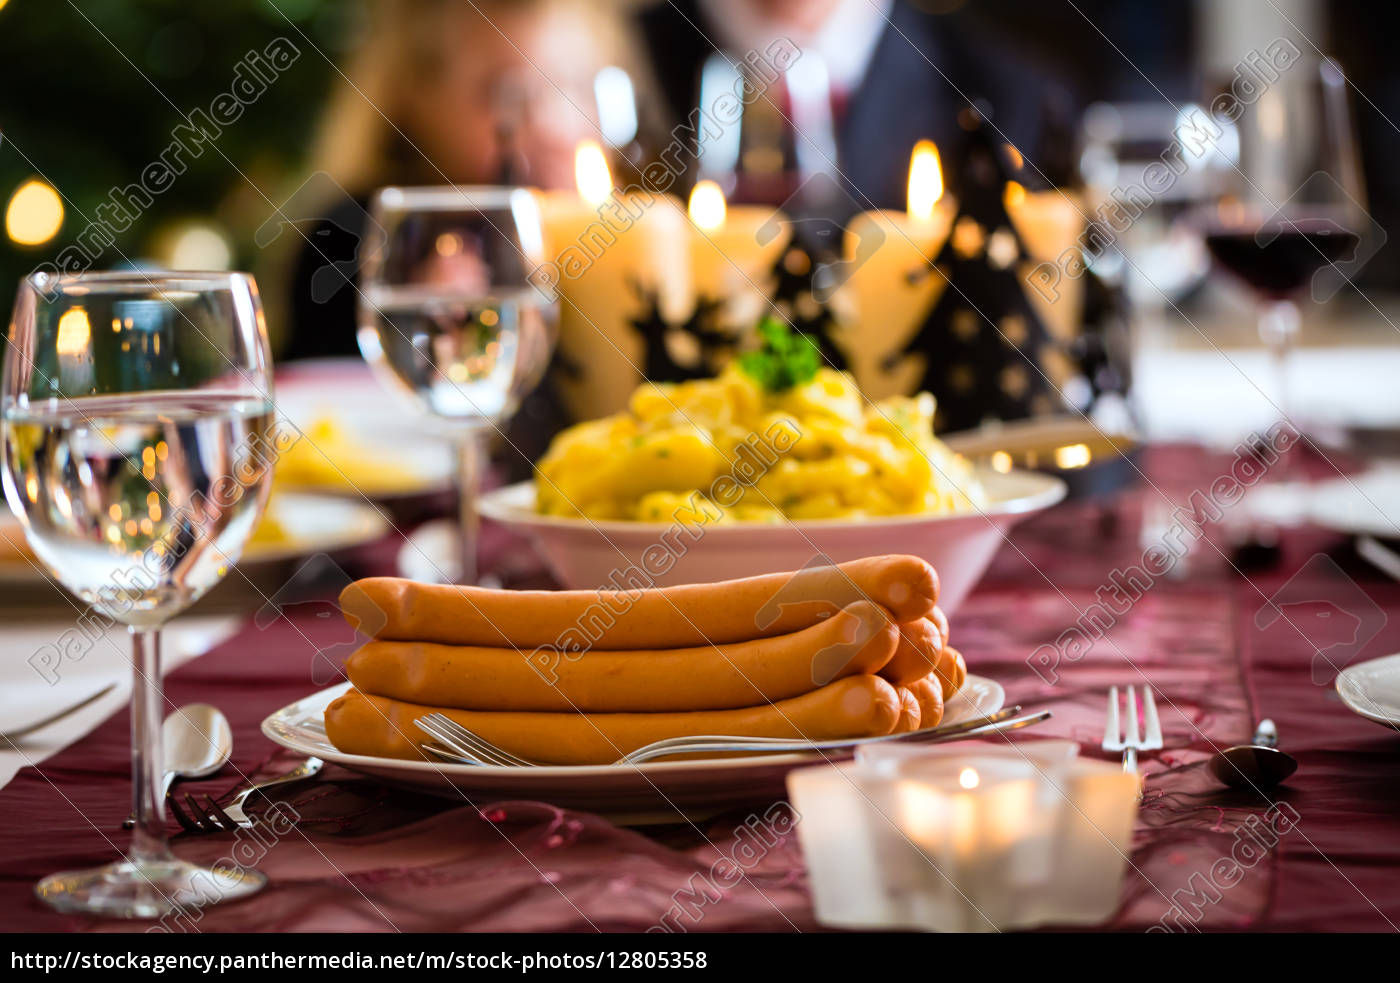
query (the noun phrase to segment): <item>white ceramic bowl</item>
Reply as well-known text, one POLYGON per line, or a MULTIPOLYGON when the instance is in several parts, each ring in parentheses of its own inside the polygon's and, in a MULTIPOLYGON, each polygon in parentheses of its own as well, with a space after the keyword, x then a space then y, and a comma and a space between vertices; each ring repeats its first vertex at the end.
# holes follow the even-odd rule
POLYGON ((983 511, 957 515, 911 516, 857 520, 808 520, 779 525, 754 524, 708 525, 679 530, 671 523, 599 521, 536 514, 534 484, 527 482, 498 489, 482 497, 481 513, 530 538, 562 584, 568 588, 589 589, 628 581, 614 576, 633 566, 657 586, 679 583, 704 583, 801 568, 822 555, 837 563, 872 555, 913 554, 928 560, 938 571, 941 583, 940 606, 951 614, 979 579, 1014 524, 1053 505, 1063 498, 1067 487, 1059 478, 1021 470, 1004 474, 988 469, 978 472, 990 501, 983 511))

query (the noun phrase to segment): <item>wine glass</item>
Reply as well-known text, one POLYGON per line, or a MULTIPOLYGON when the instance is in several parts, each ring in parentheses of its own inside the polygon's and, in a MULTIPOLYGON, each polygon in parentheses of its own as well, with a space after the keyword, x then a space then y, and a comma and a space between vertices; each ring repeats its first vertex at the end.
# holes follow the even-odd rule
MULTIPOLYGON (((1170 187, 1164 189, 1126 226, 1114 229, 1111 246, 1094 261, 1094 271, 1122 285, 1133 307, 1160 313, 1164 307, 1179 303, 1200 285, 1210 271, 1210 259, 1194 217, 1203 205, 1213 202, 1220 192, 1216 171, 1231 164, 1216 145, 1207 145, 1170 187)), ((1206 111, 1195 103, 1176 106, 1158 102, 1095 103, 1085 110, 1081 131, 1080 170, 1093 206, 1113 209, 1123 188, 1146 187, 1148 170, 1179 159, 1193 121, 1206 111)))
POLYGON ((268 341, 254 280, 244 274, 114 272, 71 275, 35 274, 21 282, 9 334, 0 396, 3 406, 4 490, 35 554, 60 582, 99 613, 128 626, 133 639, 132 748, 135 830, 125 859, 96 869, 55 874, 38 882, 37 896, 60 910, 124 917, 151 917, 243 896, 262 888, 266 877, 254 869, 202 867, 179 860, 167 848, 161 779, 163 706, 158 629, 220 581, 239 555, 265 504, 272 474, 270 447, 273 412, 268 341))
POLYGON ((477 506, 485 438, 518 409, 521 399, 540 382, 552 354, 556 337, 557 306, 528 279, 543 257, 542 229, 537 202, 529 192, 519 188, 449 186, 413 188, 388 187, 377 192, 371 205, 372 224, 362 276, 358 337, 366 361, 453 433, 458 451, 458 567, 452 580, 476 583, 477 506))
POLYGON ((1297 300, 1311 283, 1314 301, 1326 301, 1346 276, 1368 222, 1361 176, 1342 72, 1332 59, 1303 59, 1280 73, 1277 79, 1248 102, 1229 92, 1217 95, 1211 110, 1218 115, 1230 108, 1238 154, 1235 166, 1217 169, 1220 193, 1204 218, 1205 243, 1216 264, 1250 289, 1256 301, 1259 335, 1274 357, 1279 414, 1288 421, 1292 410, 1287 374, 1288 360, 1301 320, 1297 300))

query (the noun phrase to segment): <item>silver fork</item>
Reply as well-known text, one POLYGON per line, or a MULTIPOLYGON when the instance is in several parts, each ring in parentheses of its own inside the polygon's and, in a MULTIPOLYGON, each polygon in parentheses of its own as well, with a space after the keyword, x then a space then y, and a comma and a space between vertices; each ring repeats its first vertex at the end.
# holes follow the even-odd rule
POLYGON ((452 757, 467 759, 467 763, 508 767, 538 767, 537 763, 515 755, 498 747, 441 713, 432 713, 416 720, 415 724, 422 731, 444 746, 445 751, 430 744, 421 745, 426 750, 450 761, 452 757))
POLYGON ((839 750, 880 743, 906 743, 933 744, 1012 731, 1038 723, 1050 717, 1051 711, 1040 711, 1020 717, 1008 717, 1021 709, 1017 707, 988 718, 981 718, 945 728, 933 728, 878 736, 817 741, 717 736, 668 739, 639 749, 625 756, 614 764, 636 764, 656 758, 681 753, 730 753, 751 751, 769 753, 839 750))
POLYGON ((318 774, 324 766, 324 761, 316 757, 309 757, 295 768, 281 775, 253 785, 239 792, 227 806, 221 807, 213 797, 206 795, 202 806, 190 793, 184 796, 189 812, 182 809, 176 796, 169 793, 167 804, 181 827, 191 833, 231 832, 241 828, 251 828, 255 823, 245 812, 244 807, 249 798, 274 787, 310 779, 318 774))
MULTIPOLYGON (((933 743, 1010 731, 1041 722, 1051 716, 1048 710, 1016 718, 1022 707, 1014 706, 986 716, 947 726, 881 736, 822 741, 719 735, 693 735, 662 740, 633 751, 616 761, 615 765, 637 764, 655 758, 679 753, 760 752, 772 753, 850 748, 863 744, 885 742, 933 743)), ((425 744, 421 748, 444 760, 459 763, 506 767, 539 767, 538 763, 529 761, 497 747, 444 715, 435 713, 418 719, 415 725, 441 745, 425 744)))
POLYGON ((1119 704, 1119 691, 1117 686, 1111 686, 1109 691, 1104 738, 1101 746, 1105 752, 1122 753, 1123 770, 1128 773, 1138 773, 1138 752, 1160 750, 1163 746, 1163 736, 1151 686, 1144 686, 1142 696, 1142 717, 1144 726, 1140 727, 1136 687, 1130 684, 1126 689, 1127 727, 1120 727, 1119 704))

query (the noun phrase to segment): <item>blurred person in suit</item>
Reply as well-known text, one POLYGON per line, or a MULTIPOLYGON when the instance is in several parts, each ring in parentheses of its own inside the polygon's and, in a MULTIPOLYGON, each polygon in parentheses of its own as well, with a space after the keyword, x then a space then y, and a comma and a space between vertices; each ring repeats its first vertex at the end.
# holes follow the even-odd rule
MULTIPOLYGON (((701 76, 707 62, 717 56, 739 63, 748 51, 763 51, 777 38, 787 39, 801 52, 798 59, 813 57, 824 67, 829 91, 836 169, 846 194, 838 222, 857 210, 904 207, 910 148, 920 139, 933 139, 947 159, 956 159, 963 138, 958 116, 970 104, 1027 158, 1026 186, 1074 183, 1076 100, 1054 71, 1023 50, 959 13, 935 14, 933 8, 959 6, 916 0, 665 0, 640 9, 637 19, 673 123, 684 121, 699 105, 701 76)), ((735 182, 742 199, 746 181, 735 182)))

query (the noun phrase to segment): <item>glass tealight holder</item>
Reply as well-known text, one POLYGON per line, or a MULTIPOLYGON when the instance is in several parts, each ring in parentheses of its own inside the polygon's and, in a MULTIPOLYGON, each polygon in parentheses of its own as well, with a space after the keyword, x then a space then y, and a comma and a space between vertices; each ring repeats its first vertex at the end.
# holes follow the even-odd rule
POLYGON ((867 748, 853 763, 798 770, 788 776, 789 794, 798 816, 798 834, 807 860, 817 918, 824 924, 843 927, 975 932, 1054 925, 1096 924, 1109 918, 1117 907, 1138 801, 1138 780, 1113 764, 1080 758, 1070 742, 1052 741, 1021 744, 867 748))

